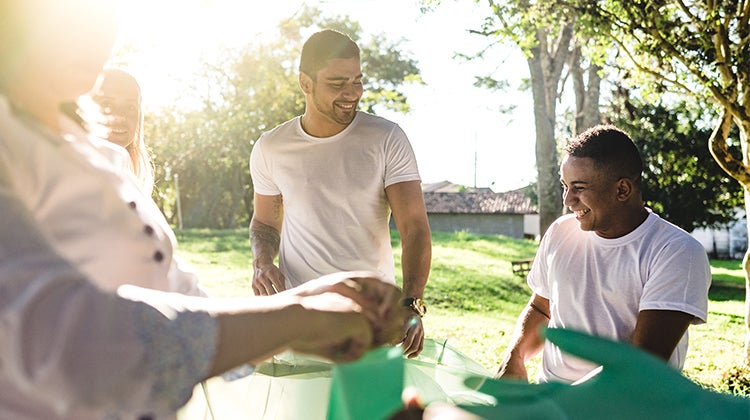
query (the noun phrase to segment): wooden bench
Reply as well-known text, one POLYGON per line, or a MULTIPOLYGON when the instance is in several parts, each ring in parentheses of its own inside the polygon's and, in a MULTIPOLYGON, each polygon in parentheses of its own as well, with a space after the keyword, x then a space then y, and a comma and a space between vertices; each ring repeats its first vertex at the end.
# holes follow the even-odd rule
POLYGON ((533 257, 528 259, 517 260, 511 261, 512 269, 513 274, 522 277, 526 277, 530 270, 531 266, 533 262, 533 257))

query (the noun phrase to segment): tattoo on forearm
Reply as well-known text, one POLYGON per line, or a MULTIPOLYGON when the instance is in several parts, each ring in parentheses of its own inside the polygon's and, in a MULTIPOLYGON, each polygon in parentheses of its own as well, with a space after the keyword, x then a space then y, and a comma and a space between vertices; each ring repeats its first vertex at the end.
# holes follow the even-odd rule
POLYGON ((278 255, 280 243, 280 233, 272 227, 255 221, 250 232, 250 236, 252 251, 255 256, 266 254, 272 258, 278 255))

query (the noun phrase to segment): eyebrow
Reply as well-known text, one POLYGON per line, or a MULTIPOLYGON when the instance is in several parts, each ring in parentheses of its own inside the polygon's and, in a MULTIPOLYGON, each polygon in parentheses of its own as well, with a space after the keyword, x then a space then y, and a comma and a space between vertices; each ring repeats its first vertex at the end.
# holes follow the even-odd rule
POLYGON ((355 80, 363 78, 363 74, 361 73, 359 74, 353 78, 351 78, 343 76, 336 76, 326 77, 325 80, 328 81, 344 81, 351 80, 349 79, 355 80))
POLYGON ((584 181, 576 180, 577 181, 572 181, 568 184, 563 180, 565 179, 560 178, 560 182, 567 185, 571 186, 575 186, 588 185, 588 182, 584 181))

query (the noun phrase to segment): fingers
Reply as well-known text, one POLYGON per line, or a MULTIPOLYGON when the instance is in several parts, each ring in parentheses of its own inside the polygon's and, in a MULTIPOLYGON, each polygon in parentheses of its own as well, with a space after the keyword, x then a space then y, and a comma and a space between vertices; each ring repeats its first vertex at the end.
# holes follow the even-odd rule
POLYGON ((375 345, 389 344, 394 345, 401 343, 404 339, 405 335, 404 330, 404 325, 409 314, 402 306, 395 309, 385 318, 381 322, 372 324, 375 337, 375 345))
POLYGON ((368 350, 372 348, 372 341, 373 337, 367 321, 361 314, 355 313, 351 313, 343 314, 339 313, 334 315, 333 319, 327 332, 322 332, 321 336, 331 335, 331 343, 324 345, 319 354, 331 360, 339 362, 348 362, 356 360, 363 356, 368 350))
POLYGON ((254 271, 253 284, 252 284, 254 294, 258 296, 265 296, 272 295, 285 290, 285 277, 275 265, 270 264, 258 267, 254 271))
POLYGON ((370 322, 375 337, 374 341, 375 345, 386 344, 395 344, 401 341, 403 337, 403 325, 407 314, 400 303, 402 295, 401 290, 393 283, 388 281, 378 273, 367 271, 354 271, 350 272, 343 272, 327 275, 303 285, 297 294, 308 295, 318 293, 333 292, 350 299, 360 306, 362 312, 370 322))
MULTIPOLYGON (((337 272, 306 283, 287 292, 305 298, 328 295, 326 309, 335 310, 331 303, 337 300, 334 296, 350 302, 352 306, 346 307, 338 306, 338 312, 354 311, 359 312, 367 319, 370 331, 372 335, 370 345, 375 346, 386 344, 396 344, 402 342, 405 336, 404 329, 409 312, 401 305, 402 294, 400 289, 393 283, 384 278, 378 273, 367 271, 337 272)), ((408 351, 414 358, 423 348, 423 331, 420 323, 409 335, 408 351)))
POLYGON ((411 315, 407 320, 404 326, 406 330, 404 339, 402 340, 402 344, 405 356, 409 358, 417 357, 423 349, 424 341, 424 329, 421 320, 422 319, 415 315, 411 315))

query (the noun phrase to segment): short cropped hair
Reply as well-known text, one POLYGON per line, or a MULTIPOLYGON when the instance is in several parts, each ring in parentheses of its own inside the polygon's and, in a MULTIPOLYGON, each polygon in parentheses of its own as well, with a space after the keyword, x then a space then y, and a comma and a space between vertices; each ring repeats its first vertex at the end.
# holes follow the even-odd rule
POLYGON ((611 172, 613 176, 619 178, 628 177, 639 183, 643 167, 643 162, 637 148, 627 133, 612 124, 594 126, 579 134, 563 149, 568 156, 583 158, 592 158, 597 169, 605 169, 611 172))
POLYGON ((342 58, 347 59, 360 57, 360 50, 356 43, 348 36, 338 31, 330 29, 325 29, 310 36, 303 46, 300 59, 299 71, 306 74, 314 80, 316 80, 317 74, 322 68, 326 67, 330 60, 342 58))

